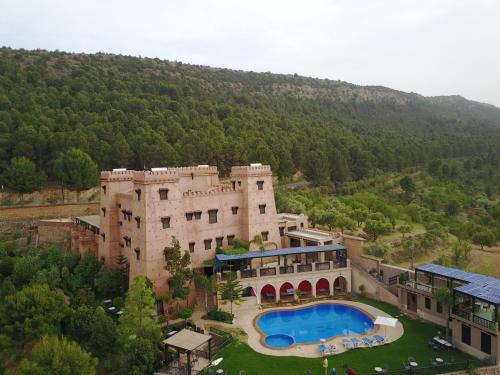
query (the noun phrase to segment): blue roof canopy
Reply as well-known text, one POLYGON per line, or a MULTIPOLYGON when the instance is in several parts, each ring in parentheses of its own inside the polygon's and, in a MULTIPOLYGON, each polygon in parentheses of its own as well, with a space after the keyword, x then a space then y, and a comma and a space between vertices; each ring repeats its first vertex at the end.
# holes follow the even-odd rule
POLYGON ((467 283, 467 284, 456 287, 454 290, 494 304, 500 304, 500 279, 480 274, 465 271, 449 267, 442 266, 437 264, 427 264, 416 267, 416 271, 420 271, 432 273, 437 275, 467 283))
POLYGON ((228 254, 216 254, 216 269, 218 272, 219 266, 219 262, 223 262, 245 260, 257 258, 291 255, 296 254, 302 254, 322 252, 337 251, 346 250, 345 246, 338 244, 332 244, 328 245, 316 246, 296 247, 286 248, 267 250, 263 252, 259 251, 250 251, 246 253, 242 254, 226 255, 228 254))

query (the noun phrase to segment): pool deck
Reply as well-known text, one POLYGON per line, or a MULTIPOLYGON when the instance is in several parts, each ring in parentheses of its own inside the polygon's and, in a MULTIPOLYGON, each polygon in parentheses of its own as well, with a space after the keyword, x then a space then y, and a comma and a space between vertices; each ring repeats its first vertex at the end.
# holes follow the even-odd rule
MULTIPOLYGON (((366 313, 374 319, 377 316, 383 316, 390 317, 390 315, 372 306, 353 301, 343 300, 322 300, 294 306, 280 307, 260 310, 257 306, 241 306, 235 312, 236 317, 230 328, 241 328, 247 333, 249 346, 256 351, 263 354, 277 356, 295 356, 313 358, 322 357, 318 347, 322 343, 306 344, 297 344, 291 347, 279 349, 269 347, 262 344, 261 340, 262 336, 254 326, 255 318, 260 314, 278 310, 280 311, 302 309, 314 305, 328 303, 335 303, 354 307, 366 313)), ((324 345, 332 344, 336 344, 338 354, 346 351, 342 343, 343 338, 350 338, 367 336, 370 337, 376 334, 379 334, 387 339, 386 344, 389 344, 400 338, 404 332, 402 324, 398 321, 395 327, 383 327, 375 326, 373 330, 367 334, 361 335, 345 335, 337 336, 325 341, 324 345)), ((363 344, 357 348, 369 348, 363 344)))

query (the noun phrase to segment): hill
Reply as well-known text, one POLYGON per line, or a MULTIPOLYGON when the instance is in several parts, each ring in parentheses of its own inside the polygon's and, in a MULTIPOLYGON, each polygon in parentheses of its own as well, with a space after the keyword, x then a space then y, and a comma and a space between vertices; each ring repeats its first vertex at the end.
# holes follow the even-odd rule
POLYGON ((344 82, 290 75, 236 71, 151 59, 108 54, 74 54, 58 52, 16 50, 0 48, 0 175, 12 157, 28 156, 51 178, 54 160, 60 152, 70 147, 77 147, 90 154, 102 170, 117 167, 139 168, 168 165, 215 164, 225 174, 231 165, 258 161, 270 164, 280 177, 286 177, 301 169, 309 179, 317 182, 329 180, 336 182, 355 180, 406 167, 425 164, 436 158, 471 157, 492 160, 499 160, 500 128, 500 109, 456 96, 428 98, 383 87, 363 87, 344 82))

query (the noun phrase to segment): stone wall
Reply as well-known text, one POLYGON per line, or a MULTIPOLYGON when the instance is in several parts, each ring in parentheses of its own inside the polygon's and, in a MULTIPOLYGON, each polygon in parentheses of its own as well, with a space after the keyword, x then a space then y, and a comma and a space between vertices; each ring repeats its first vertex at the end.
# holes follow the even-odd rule
POLYGON ((55 219, 51 220, 40 220, 38 223, 38 244, 56 244, 68 249, 71 247, 71 237, 72 221, 69 219, 55 219))
POLYGON ((364 294, 369 297, 397 306, 399 306, 398 297, 390 292, 377 282, 374 278, 360 270, 356 267, 351 267, 352 283, 352 290, 361 293, 359 289, 359 285, 364 285, 365 289, 364 294))
POLYGON ((8 207, 4 206, 0 207, 0 218, 6 221, 23 220, 27 220, 35 218, 48 218, 67 217, 97 214, 99 207, 99 203, 71 203, 69 204, 60 204, 31 206, 10 206, 8 207))

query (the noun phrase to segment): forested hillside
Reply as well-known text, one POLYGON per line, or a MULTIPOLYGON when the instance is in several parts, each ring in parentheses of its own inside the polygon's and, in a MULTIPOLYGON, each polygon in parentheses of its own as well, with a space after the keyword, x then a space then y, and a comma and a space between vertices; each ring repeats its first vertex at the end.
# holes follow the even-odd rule
POLYGON ((45 172, 49 179, 54 179, 54 161, 62 151, 75 147, 90 155, 102 170, 117 167, 139 168, 169 165, 214 164, 225 174, 231 165, 253 162, 269 163, 280 177, 286 177, 298 170, 304 171, 307 178, 316 182, 357 180, 384 172, 427 163, 434 158, 474 157, 495 165, 500 157, 500 109, 456 97, 427 98, 382 87, 362 87, 342 82, 287 75, 233 71, 151 59, 102 54, 87 55, 55 52, 14 50, 3 47, 0 51, 0 176, 14 157, 24 156, 34 161, 38 169, 45 172))

